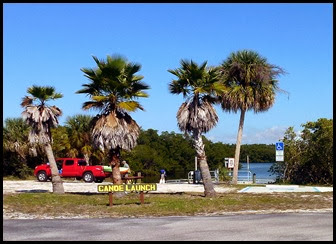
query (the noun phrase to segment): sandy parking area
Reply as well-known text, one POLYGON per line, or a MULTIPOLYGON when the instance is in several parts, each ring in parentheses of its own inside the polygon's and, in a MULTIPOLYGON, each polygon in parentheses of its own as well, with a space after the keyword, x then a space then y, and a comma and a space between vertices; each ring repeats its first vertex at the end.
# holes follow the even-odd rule
MULTIPOLYGON (((24 180, 22 181, 3 181, 3 194, 10 193, 35 192, 52 192, 52 182, 39 182, 35 180, 24 180)), ((191 192, 197 192, 204 193, 204 188, 202 184, 192 184, 184 183, 180 184, 172 183, 167 183, 165 184, 157 184, 157 191, 154 193, 168 193, 191 192)), ((82 181, 75 181, 71 182, 66 180, 63 184, 65 192, 72 193, 70 192, 93 193, 97 193, 97 186, 104 184, 111 184, 108 182, 104 183, 94 183, 96 182, 89 183, 85 183, 82 181)), ((215 191, 219 193, 229 192, 232 191, 236 191, 236 189, 231 187, 231 188, 215 185, 215 191)))
MULTIPOLYGON (((263 193, 286 192, 328 192, 333 191, 333 187, 318 187, 306 186, 284 185, 272 185, 260 186, 249 186, 240 190, 234 187, 227 187, 224 185, 219 185, 215 184, 214 186, 217 193, 237 192, 240 193, 263 193)), ((34 192, 52 192, 52 184, 50 181, 46 182, 39 182, 36 180, 31 180, 11 181, 3 181, 3 194, 11 193, 34 192)), ((204 192, 204 188, 202 184, 174 183, 166 183, 164 184, 157 184, 157 191, 148 193, 174 193, 193 192, 202 193, 204 192)), ((70 193, 98 193, 97 189, 97 185, 112 184, 108 182, 104 183, 86 183, 82 181, 77 181, 65 180, 63 184, 65 192, 70 193)))

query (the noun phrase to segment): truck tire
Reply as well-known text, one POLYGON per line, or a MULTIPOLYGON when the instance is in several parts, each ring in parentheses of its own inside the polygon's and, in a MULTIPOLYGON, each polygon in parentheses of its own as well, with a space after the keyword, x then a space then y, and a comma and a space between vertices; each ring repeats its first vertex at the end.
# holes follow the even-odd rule
POLYGON ((42 182, 46 182, 48 179, 47 175, 45 171, 40 171, 36 174, 38 175, 36 176, 38 181, 42 182))
POLYGON ((85 172, 83 175, 83 180, 88 183, 90 183, 94 181, 95 180, 93 174, 90 172, 85 172))

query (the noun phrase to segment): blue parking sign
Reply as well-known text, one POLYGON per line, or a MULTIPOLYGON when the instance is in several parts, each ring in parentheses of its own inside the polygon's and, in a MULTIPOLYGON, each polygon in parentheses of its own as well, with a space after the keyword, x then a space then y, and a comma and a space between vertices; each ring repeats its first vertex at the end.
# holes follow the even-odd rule
POLYGON ((282 142, 276 142, 275 146, 277 151, 281 151, 284 150, 284 143, 282 142))

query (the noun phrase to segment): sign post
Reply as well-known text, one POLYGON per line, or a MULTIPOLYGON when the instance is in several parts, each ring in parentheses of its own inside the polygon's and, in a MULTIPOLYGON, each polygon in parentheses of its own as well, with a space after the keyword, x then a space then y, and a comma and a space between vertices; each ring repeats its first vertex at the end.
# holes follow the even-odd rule
POLYGON ((284 161, 284 143, 282 142, 276 142, 275 146, 276 152, 276 161, 284 161))
POLYGON ((234 158, 225 158, 225 168, 226 166, 229 170, 229 176, 232 176, 232 170, 234 167, 234 158))
POLYGON ((228 158, 228 168, 234 168, 234 158, 228 158))
POLYGON ((100 193, 108 193, 109 195, 109 206, 113 206, 113 192, 139 192, 140 194, 140 200, 141 204, 144 204, 144 191, 148 192, 149 191, 156 191, 157 189, 157 184, 155 183, 142 183, 138 184, 116 184, 98 185, 96 190, 100 193))

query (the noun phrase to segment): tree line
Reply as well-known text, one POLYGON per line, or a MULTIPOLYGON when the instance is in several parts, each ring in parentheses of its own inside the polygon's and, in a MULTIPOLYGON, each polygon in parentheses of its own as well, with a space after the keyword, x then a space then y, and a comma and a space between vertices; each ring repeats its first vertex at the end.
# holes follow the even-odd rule
POLYGON ((284 151, 285 158, 283 162, 281 161, 275 163, 271 168, 271 172, 277 175, 279 181, 297 184, 333 184, 333 119, 320 118, 316 121, 308 122, 302 125, 303 129, 300 133, 296 133, 293 127, 289 127, 285 132, 283 141, 285 146, 284 151))
MULTIPOLYGON (((286 130, 283 140, 285 147, 285 161, 275 162, 275 144, 243 144, 241 148, 240 164, 246 161, 248 155, 250 162, 274 162, 270 172, 279 177, 277 181, 296 184, 333 184, 333 120, 322 118, 314 122, 308 122, 302 125, 303 129, 301 134, 295 133, 294 128, 290 127, 286 130)), ((121 158, 129 163, 133 173, 140 172, 148 176, 157 176, 160 169, 164 168, 170 178, 184 178, 188 172, 195 169, 195 151, 193 147, 193 141, 190 135, 166 131, 159 133, 155 129, 140 130, 137 146, 131 151, 122 151, 121 158)), ((40 145, 31 146, 28 141, 30 126, 21 118, 11 118, 5 120, 3 131, 3 176, 14 176, 24 179, 32 174, 34 167, 48 160, 40 145)), ((93 117, 86 115, 76 115, 67 118, 65 125, 52 129, 53 139, 52 147, 55 157, 78 157, 85 158, 93 165, 99 164, 108 165, 109 162, 104 152, 93 146, 88 128, 93 117)), ((224 167, 224 157, 234 157, 235 144, 227 144, 220 142, 213 142, 203 136, 208 163, 211 170, 224 167)))
MULTIPOLYGON (((195 166, 195 153, 192 138, 187 134, 165 131, 159 134, 157 130, 152 129, 144 130, 141 129, 136 146, 132 151, 123 150, 120 157, 128 162, 133 172, 141 172, 145 175, 157 175, 160 169, 165 169, 170 177, 184 177, 190 170, 194 170, 195 166)), ((20 178, 24 178, 32 175, 32 172, 36 165, 47 162, 48 160, 41 146, 37 144, 33 147, 29 144, 28 137, 30 126, 24 122, 22 118, 5 119, 3 130, 3 176, 15 176, 20 178)), ((76 157, 85 158, 91 165, 95 165, 99 164, 108 165, 109 163, 105 153, 93 145, 88 128, 93 118, 92 116, 78 114, 67 118, 65 124, 52 129, 53 139, 52 148, 56 158, 63 157, 76 157)), ((224 166, 224 157, 234 157, 235 144, 225 144, 221 142, 213 142, 203 136, 209 167, 213 170, 220 166, 224 166)), ((247 154, 251 162, 274 162, 274 145, 258 144, 252 144, 250 145, 242 145, 241 162, 245 162, 247 154)))

